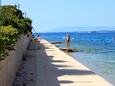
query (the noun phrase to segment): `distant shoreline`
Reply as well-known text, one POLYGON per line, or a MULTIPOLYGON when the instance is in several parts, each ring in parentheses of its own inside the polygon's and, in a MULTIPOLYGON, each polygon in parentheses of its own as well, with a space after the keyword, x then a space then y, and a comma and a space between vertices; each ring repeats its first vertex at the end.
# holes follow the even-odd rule
MULTIPOLYGON (((87 33, 91 32, 102 33, 115 33, 115 30, 96 30, 98 31, 94 30, 91 30, 87 31, 71 31, 59 32, 61 31, 54 32, 37 32, 38 35, 40 33, 40 34, 51 33, 67 33, 67 32, 71 33, 75 32, 80 33, 87 33)), ((35 34, 36 34, 36 33, 32 33, 35 34)))

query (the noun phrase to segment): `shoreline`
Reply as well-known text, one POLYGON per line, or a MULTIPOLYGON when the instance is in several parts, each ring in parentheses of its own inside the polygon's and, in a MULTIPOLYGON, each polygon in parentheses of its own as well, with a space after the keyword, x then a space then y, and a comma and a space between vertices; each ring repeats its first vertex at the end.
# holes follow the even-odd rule
POLYGON ((92 56, 87 54, 83 52, 75 52, 77 53, 73 53, 69 56, 71 56, 76 60, 77 60, 84 65, 92 70, 100 76, 110 83, 114 86, 115 85, 114 80, 115 80, 114 76, 114 72, 110 72, 113 71, 113 68, 111 68, 110 64, 111 65, 110 63, 106 63, 105 61, 100 59, 102 57, 98 56, 95 56, 94 54, 94 57, 92 53, 92 56), (109 69, 110 67, 111 69, 109 69))
MULTIPOLYGON (((65 60, 65 62, 69 62, 68 63, 65 64, 70 66, 71 65, 73 66, 67 68, 67 67, 64 67, 65 70, 66 68, 68 69, 73 69, 77 71, 74 71, 79 73, 77 74, 75 74, 75 76, 72 76, 74 77, 73 80, 75 79, 76 81, 75 77, 76 76, 76 78, 79 77, 78 80, 78 82, 81 80, 81 81, 85 79, 87 82, 87 79, 91 78, 91 82, 93 82, 95 83, 92 83, 92 86, 96 86, 98 83, 99 85, 102 84, 101 86, 114 86, 111 84, 101 76, 97 74, 90 69, 86 66, 84 65, 80 62, 75 59, 74 58, 63 51, 62 51, 57 47, 49 42, 45 40, 41 42, 46 48, 48 44, 50 46, 51 46, 55 49, 57 53, 61 55, 61 57, 65 57, 63 58, 54 58, 54 60, 58 60, 56 59, 61 60, 65 60), (73 67, 76 66, 78 67, 73 67), (79 80, 80 77, 81 79, 79 80), (71 64, 67 64, 69 63, 71 64), (86 72, 86 76, 85 74, 86 72)), ((59 77, 58 78, 60 80, 62 80, 67 77, 59 77)), ((46 51, 47 53, 51 53, 54 51, 51 52, 47 51, 47 48, 46 51)), ((57 54, 53 56, 55 57, 56 55, 56 57, 59 56, 57 54)), ((68 75, 69 78, 70 76, 71 78, 72 80, 71 74, 70 75, 71 76, 68 75)), ((58 69, 63 69, 63 68, 58 67, 60 68, 58 69)), ((83 86, 81 85, 83 84, 79 85, 79 86, 83 86)), ((77 84, 78 83, 75 84, 76 86, 77 84)), ((90 86, 90 84, 88 85, 89 86, 90 86)), ((54 64, 56 64, 55 62, 54 64)), ((70 72, 72 72, 71 70, 70 72)))
MULTIPOLYGON (((113 71, 111 69, 110 70, 108 69, 106 72, 103 71, 105 69, 101 68, 102 66, 99 65, 99 63, 96 62, 94 62, 94 65, 93 63, 92 60, 87 60, 89 58, 85 57, 84 52, 80 52, 79 50, 78 52, 70 52, 68 53, 68 52, 64 52, 87 67, 89 68, 100 76, 113 85, 115 85, 114 80, 115 78, 114 78, 114 74, 113 73, 109 73, 107 71, 113 71), (82 53, 82 56, 79 58, 79 55, 76 54, 82 53), (111 75, 113 75, 113 77, 110 78, 111 75), (82 59, 81 57, 83 57, 82 59), (77 53, 75 54, 75 53, 77 53), (73 55, 72 54, 73 54, 73 55), (83 55, 84 55, 84 56, 83 55), (86 61, 85 60, 86 60, 86 61), (96 64, 95 63, 96 63, 96 64)), ((57 48, 60 48, 60 47, 56 46, 57 48)), ((100 58, 96 56, 96 58, 100 58)), ((62 48, 62 49, 65 49, 65 48, 62 48)), ((65 51, 65 50, 62 50, 62 51, 65 51)), ((108 67, 108 65, 105 68, 108 67)), ((102 65, 104 65, 104 63, 102 65)), ((94 60, 97 61, 97 60, 94 60)), ((61 50, 61 49, 60 50, 61 50)), ((91 58, 92 59, 92 58, 91 58)))
MULTIPOLYGON (((29 86, 98 86, 96 85, 103 86, 114 86, 111 84, 103 78, 102 77, 98 75, 90 69, 78 61, 74 59, 74 58, 63 51, 62 51, 54 45, 49 42, 45 40, 41 40, 41 45, 40 43, 41 48, 39 49, 29 49, 27 52, 25 63, 23 66, 24 66, 24 70, 23 68, 22 71, 19 71, 22 73, 21 80, 23 80, 23 78, 27 78, 25 80, 19 83, 19 81, 15 82, 14 80, 14 83, 20 84, 25 84, 29 86), (25 74, 22 74, 26 72, 26 76, 23 75, 25 74)), ((30 48, 33 48, 33 43, 31 43, 30 48)), ((20 79, 19 75, 17 78, 19 77, 20 79)))

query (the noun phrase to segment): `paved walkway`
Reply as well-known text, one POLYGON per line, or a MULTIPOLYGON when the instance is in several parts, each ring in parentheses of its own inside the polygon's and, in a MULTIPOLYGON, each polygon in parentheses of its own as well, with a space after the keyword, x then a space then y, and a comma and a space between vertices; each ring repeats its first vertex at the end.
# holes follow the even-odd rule
POLYGON ((79 62, 73 59, 73 58, 61 51, 57 48, 46 41, 44 40, 41 41, 41 42, 43 45, 40 50, 36 50, 33 52, 37 55, 36 56, 35 55, 37 64, 36 81, 36 86, 112 86, 112 85, 108 83, 108 82, 98 75, 90 70, 90 69, 86 67, 79 62))

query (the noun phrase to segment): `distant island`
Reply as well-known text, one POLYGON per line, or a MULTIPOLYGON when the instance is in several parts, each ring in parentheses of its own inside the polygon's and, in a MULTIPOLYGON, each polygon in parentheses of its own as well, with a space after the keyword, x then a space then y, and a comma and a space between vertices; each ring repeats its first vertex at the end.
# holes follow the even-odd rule
MULTIPOLYGON (((101 26, 89 26, 85 27, 75 26, 70 26, 66 27, 60 27, 49 29, 48 31, 44 31, 47 33, 51 33, 49 32, 53 33, 52 32, 56 33, 61 32, 61 33, 66 32, 81 32, 79 33, 84 32, 91 32, 96 33, 94 32, 103 33, 108 33, 115 32, 115 26, 107 26, 109 27, 101 26)), ((44 32, 43 32, 43 33, 44 33, 44 32)))

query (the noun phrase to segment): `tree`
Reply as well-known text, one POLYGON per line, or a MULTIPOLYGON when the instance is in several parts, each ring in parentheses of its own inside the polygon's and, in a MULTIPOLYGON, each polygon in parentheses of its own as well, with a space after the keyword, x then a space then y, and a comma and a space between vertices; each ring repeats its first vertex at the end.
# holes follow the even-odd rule
POLYGON ((16 8, 16 6, 8 5, 4 5, 6 6, 1 6, 0 9, 0 26, 6 26, 11 25, 15 28, 19 29, 20 33, 27 33, 27 31, 31 31, 32 27, 31 26, 32 21, 28 18, 24 18, 23 15, 22 11, 16 8))
POLYGON ((19 37, 20 34, 26 34, 29 30, 31 33, 32 27, 32 20, 28 18, 24 18, 23 16, 23 12, 20 10, 15 7, 17 6, 8 5, 4 5, 6 6, 0 6, 0 59, 2 59, 9 53, 7 52, 10 48, 11 50, 13 45, 14 46, 16 42, 18 37, 19 37))

